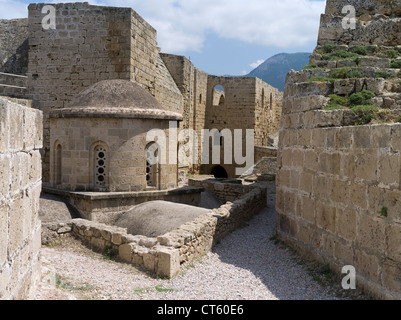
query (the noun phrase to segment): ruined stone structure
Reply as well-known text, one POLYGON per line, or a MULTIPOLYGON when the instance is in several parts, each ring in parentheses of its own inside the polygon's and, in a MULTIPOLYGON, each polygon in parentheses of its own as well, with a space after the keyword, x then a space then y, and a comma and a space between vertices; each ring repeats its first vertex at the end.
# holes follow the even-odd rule
POLYGON ((0 300, 9 299, 29 299, 34 293, 41 276, 39 257, 39 251, 41 244, 41 223, 38 216, 39 204, 39 198, 41 190, 41 159, 39 150, 42 146, 42 115, 40 111, 30 108, 27 101, 14 101, 1 97, 0 102, 0 171, 1 175, 0 182, 0 300))
POLYGON ((155 275, 163 277, 172 277, 177 274, 182 264, 191 262, 209 252, 215 244, 229 233, 241 226, 266 206, 267 189, 256 186, 244 186, 240 184, 222 183, 218 181, 209 182, 200 180, 191 182, 192 185, 209 187, 215 185, 212 189, 221 190, 220 196, 225 199, 237 199, 236 201, 227 203, 218 208, 211 210, 193 220, 182 225, 178 228, 157 237, 127 234, 127 228, 116 227, 86 220, 78 219, 60 223, 48 223, 43 225, 42 243, 47 244, 71 236, 75 237, 95 250, 102 252, 106 245, 118 252, 118 257, 125 262, 144 269, 155 275))
MULTIPOLYGON (((63 197, 87 220, 75 220, 45 227, 53 237, 71 234, 96 249, 101 250, 108 245, 119 251, 120 258, 162 276, 173 276, 181 265, 201 255, 226 234, 242 224, 266 205, 266 191, 261 188, 249 189, 240 187, 234 194, 241 198, 155 239, 129 235, 124 229, 107 226, 135 205, 152 200, 163 200, 198 206, 203 186, 178 188, 178 171, 236 176, 235 168, 244 167, 244 163, 223 164, 224 144, 231 141, 222 131, 242 130, 239 143, 243 155, 246 150, 246 130, 254 130, 254 144, 258 149, 258 158, 271 157, 269 135, 279 129, 282 93, 257 78, 211 76, 198 69, 185 57, 159 53, 156 30, 130 8, 92 6, 87 3, 51 4, 55 11, 55 28, 44 28, 46 14, 41 11, 46 4, 30 4, 28 19, 0 20, 0 95, 28 99, 26 109, 7 99, 0 101, 0 157, 2 169, 0 183, 0 240, 7 245, 0 247, 0 299, 27 298, 35 287, 39 273, 40 223, 38 217, 38 201, 41 190, 63 197), (179 160, 155 165, 146 162, 146 154, 163 150, 152 148, 159 140, 148 141, 145 137, 151 129, 159 129, 168 140, 171 125, 184 129, 193 129, 201 139, 205 130, 216 130, 204 138, 209 141, 209 152, 214 147, 220 149, 221 163, 202 163, 202 148, 194 149, 188 143, 189 135, 179 136, 167 144, 166 155, 179 160), (175 144, 178 152, 170 147, 175 144)), ((232 188, 224 188, 227 195, 232 188)))
POLYGON ((345 265, 352 265, 356 268, 357 286, 380 298, 401 299, 401 218, 400 214, 401 128, 399 117, 401 110, 401 97, 400 74, 401 63, 400 1, 355 1, 329 0, 321 22, 318 45, 311 58, 311 63, 304 71, 288 73, 284 96, 282 126, 280 130, 277 187, 277 232, 280 237, 301 252, 327 263, 339 274, 345 265), (348 4, 356 8, 356 29, 342 29, 342 22, 345 17, 341 9, 348 4))
MULTIPOLYGON (((181 113, 184 119, 180 124, 180 129, 190 128, 195 130, 200 138, 202 129, 255 129, 255 146, 269 146, 267 136, 278 130, 280 119, 282 93, 256 78, 230 77, 219 77, 211 76, 198 69, 185 57, 161 53, 157 45, 157 32, 131 8, 119 8, 92 6, 87 3, 54 4, 56 11, 56 29, 42 29, 42 23, 45 16, 42 12, 43 4, 30 4, 29 9, 29 18, 16 21, 2 21, 3 29, 8 28, 10 36, 18 32, 19 36, 14 41, 16 45, 9 45, 7 52, 26 47, 26 36, 29 32, 29 49, 12 58, 21 64, 13 63, 15 72, 25 74, 27 69, 27 79, 0 78, 0 83, 13 83, 19 79, 19 86, 27 89, 7 88, 5 94, 32 99, 34 107, 43 111, 44 117, 43 182, 50 183, 50 123, 49 116, 52 109, 66 108, 75 96, 90 86, 102 80, 121 79, 133 81, 149 92, 164 106, 171 111, 181 113), (225 91, 225 101, 217 108, 213 100, 215 85, 221 85, 225 91), (29 59, 25 56, 29 52, 29 59), (23 28, 26 21, 28 25, 23 28)), ((181 152, 184 156, 180 166, 184 170, 209 174, 217 164, 202 166, 200 157, 201 147, 194 151, 198 156, 198 161, 193 161, 183 138, 181 152)), ((230 176, 234 176, 234 168, 242 165, 233 164, 223 168, 230 176)), ((0 72, 12 72, 7 68, 9 62, 0 64, 0 72)))

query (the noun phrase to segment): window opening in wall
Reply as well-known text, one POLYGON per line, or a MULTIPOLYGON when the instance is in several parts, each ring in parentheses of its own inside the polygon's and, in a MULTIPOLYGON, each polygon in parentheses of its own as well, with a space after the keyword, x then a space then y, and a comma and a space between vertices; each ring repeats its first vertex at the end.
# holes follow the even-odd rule
POLYGON ((272 110, 273 104, 273 95, 274 94, 270 93, 270 110, 272 110))
POLYGON ((147 147, 146 152, 146 178, 147 186, 150 187, 156 187, 157 185, 157 176, 158 154, 158 148, 156 143, 153 143, 147 147), (156 159, 156 161, 153 160, 156 159))
POLYGON ((262 93, 261 104, 263 110, 265 107, 265 91, 266 90, 262 89, 262 93))
POLYGON ((221 106, 225 104, 225 100, 226 98, 225 93, 226 95, 224 87, 220 85, 216 85, 213 90, 213 106, 221 106))
POLYGON ((56 148, 56 152, 55 171, 55 181, 56 185, 61 185, 62 181, 62 147, 59 143, 56 148))
POLYGON ((219 166, 214 167, 211 171, 211 175, 212 175, 216 178, 228 178, 228 176, 227 172, 223 167, 219 165, 219 166))
POLYGON ((104 147, 100 146, 99 146, 95 148, 95 187, 101 188, 105 187, 106 183, 106 178, 107 170, 106 163, 107 151, 104 147))
POLYGON ((223 137, 220 131, 216 131, 214 134, 213 141, 213 145, 216 146, 222 146, 223 144, 223 137))

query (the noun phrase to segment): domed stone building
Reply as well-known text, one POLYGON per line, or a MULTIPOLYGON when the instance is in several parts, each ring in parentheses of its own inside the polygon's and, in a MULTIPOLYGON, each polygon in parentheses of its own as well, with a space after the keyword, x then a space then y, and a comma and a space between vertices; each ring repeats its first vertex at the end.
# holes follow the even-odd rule
POLYGON ((182 116, 166 109, 149 93, 137 84, 127 80, 107 80, 96 83, 76 96, 71 103, 65 108, 53 110, 50 114, 50 127, 51 149, 50 161, 51 165, 51 188, 72 191, 111 192, 127 192, 151 190, 164 190, 177 187, 178 173, 177 161, 168 161, 169 149, 169 143, 163 143, 163 149, 159 148, 157 138, 153 141, 149 141, 147 134, 152 130, 156 129, 163 133, 169 142, 169 127, 171 120, 178 126, 177 122, 182 120, 182 116), (165 162, 154 164, 147 161, 147 152, 153 152, 156 158, 160 149, 166 155, 165 162))

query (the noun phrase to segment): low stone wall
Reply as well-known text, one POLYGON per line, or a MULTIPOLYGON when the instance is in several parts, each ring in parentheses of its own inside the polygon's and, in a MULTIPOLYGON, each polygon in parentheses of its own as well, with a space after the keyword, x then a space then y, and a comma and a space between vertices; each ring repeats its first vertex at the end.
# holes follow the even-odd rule
POLYGON ((201 200, 201 193, 204 188, 188 187, 184 187, 175 189, 135 192, 109 192, 105 193, 97 192, 71 192, 44 187, 44 192, 60 196, 64 198, 73 206, 78 210, 82 218, 93 221, 112 225, 121 213, 127 212, 134 206, 145 202, 152 201, 161 200, 191 205, 198 206, 201 200))
POLYGON ((269 147, 257 146, 256 145, 254 149, 255 155, 255 163, 259 162, 261 159, 266 158, 273 157, 277 157, 277 148, 269 147))
POLYGON ((41 188, 41 162, 40 149, 42 145, 42 115, 40 111, 23 106, 5 98, 0 97, 0 300, 31 299, 40 280, 40 246, 41 224, 39 217, 39 200, 41 188))
POLYGON ((242 197, 246 194, 253 190, 256 187, 253 185, 243 185, 241 180, 229 179, 223 179, 205 178, 199 177, 201 178, 193 178, 188 180, 188 185, 195 187, 201 187, 215 194, 218 199, 223 203, 230 201, 234 201, 242 197))
POLYGON ((190 262, 211 250, 212 246, 230 232, 241 226, 254 215, 259 213, 266 205, 266 189, 260 188, 254 188, 240 199, 231 203, 227 203, 219 208, 212 210, 209 214, 203 215, 171 232, 156 238, 129 235, 125 229, 80 219, 72 220, 64 223, 48 224, 43 224, 42 243, 47 244, 68 236, 73 236, 96 251, 103 251, 107 247, 115 250, 118 259, 144 269, 155 275, 163 277, 173 277, 179 270, 182 264, 190 262))

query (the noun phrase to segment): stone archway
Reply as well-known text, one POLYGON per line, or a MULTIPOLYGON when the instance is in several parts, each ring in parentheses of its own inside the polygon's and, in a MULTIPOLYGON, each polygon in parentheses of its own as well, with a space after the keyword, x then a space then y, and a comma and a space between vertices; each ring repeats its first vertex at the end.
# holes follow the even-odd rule
POLYGON ((211 170, 211 175, 214 175, 215 178, 228 178, 228 174, 227 171, 221 166, 219 165, 215 167, 211 170))

